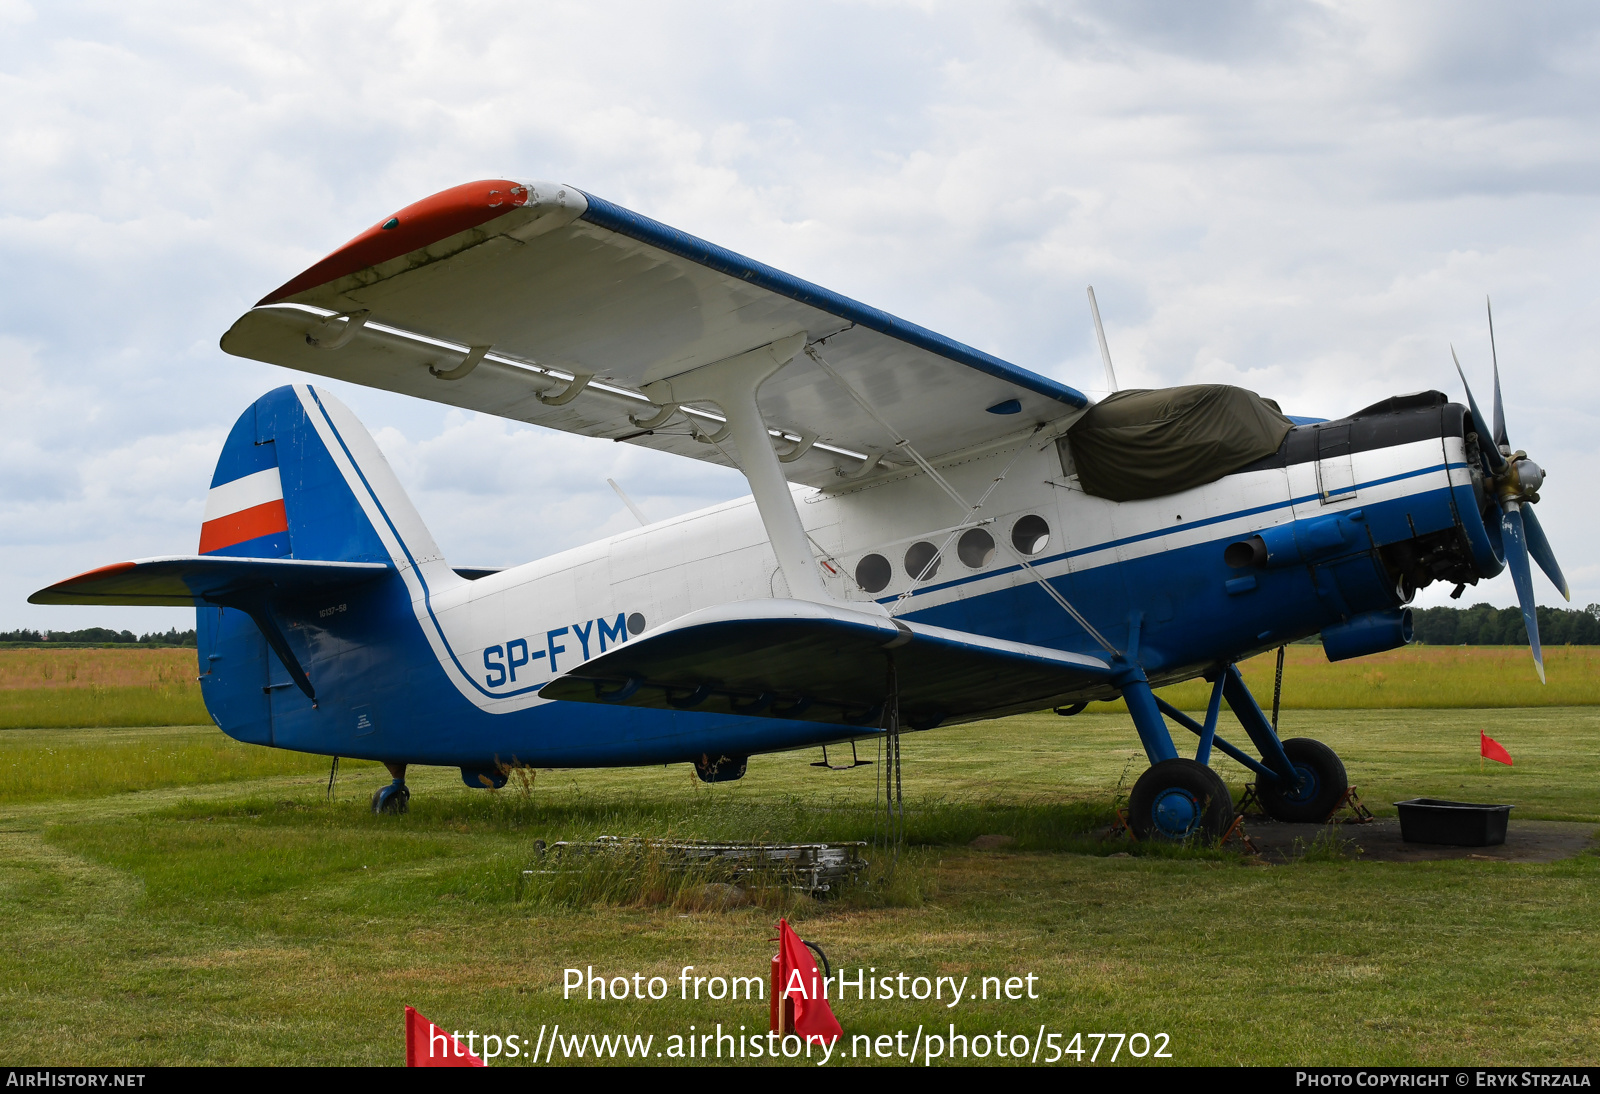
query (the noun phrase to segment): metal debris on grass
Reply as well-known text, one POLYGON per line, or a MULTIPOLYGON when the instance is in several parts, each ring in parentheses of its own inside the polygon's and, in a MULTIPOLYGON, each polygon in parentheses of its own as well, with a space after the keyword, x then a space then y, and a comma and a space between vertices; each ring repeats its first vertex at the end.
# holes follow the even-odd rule
POLYGON ((541 856, 556 867, 601 855, 627 855, 650 859, 669 871, 693 871, 706 873, 726 882, 748 888, 782 885, 817 896, 854 881, 868 865, 862 857, 863 841, 792 844, 695 840, 668 840, 639 837, 602 836, 587 842, 559 841, 541 849, 541 856))

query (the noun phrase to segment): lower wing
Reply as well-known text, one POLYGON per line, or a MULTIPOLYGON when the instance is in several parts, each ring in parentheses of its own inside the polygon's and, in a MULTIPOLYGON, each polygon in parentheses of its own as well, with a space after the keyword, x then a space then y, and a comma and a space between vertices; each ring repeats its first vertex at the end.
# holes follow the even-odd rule
POLYGON ((539 691, 547 699, 766 717, 785 717, 844 725, 879 725, 887 697, 897 692, 902 723, 918 729, 1040 707, 1108 681, 1112 666, 1096 658, 802 601, 757 600, 724 605, 692 613, 562 675, 539 691))

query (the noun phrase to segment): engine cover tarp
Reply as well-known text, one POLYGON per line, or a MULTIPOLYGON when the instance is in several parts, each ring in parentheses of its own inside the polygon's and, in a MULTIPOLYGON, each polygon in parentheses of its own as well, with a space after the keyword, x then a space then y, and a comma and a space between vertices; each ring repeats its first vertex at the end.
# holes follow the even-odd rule
POLYGON ((1242 388, 1226 385, 1192 385, 1152 390, 1131 389, 1114 393, 1090 408, 1068 432, 1069 445, 1082 488, 1089 494, 1117 501, 1129 501, 1172 494, 1209 482, 1276 451, 1293 425, 1274 402, 1242 388))

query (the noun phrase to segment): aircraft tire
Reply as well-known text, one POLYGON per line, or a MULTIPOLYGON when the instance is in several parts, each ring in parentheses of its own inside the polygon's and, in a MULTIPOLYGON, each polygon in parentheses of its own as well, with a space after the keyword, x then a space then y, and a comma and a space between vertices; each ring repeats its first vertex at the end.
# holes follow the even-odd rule
POLYGON ((1302 786, 1286 793, 1277 781, 1263 779, 1257 782, 1257 794, 1265 811, 1276 820, 1293 823, 1322 823, 1337 805, 1349 786, 1348 776, 1342 761, 1330 747, 1314 739, 1296 738, 1283 741, 1285 754, 1304 778, 1302 786))
POLYGON ((1160 762, 1147 769, 1136 782, 1130 796, 1128 822, 1136 839, 1180 841, 1197 835, 1216 840, 1226 834, 1234 819, 1232 798, 1222 778, 1208 767, 1190 759, 1177 758, 1160 762))
POLYGON ((374 814, 402 814, 408 812, 410 792, 408 787, 402 784, 391 784, 374 791, 371 801, 371 809, 374 814))

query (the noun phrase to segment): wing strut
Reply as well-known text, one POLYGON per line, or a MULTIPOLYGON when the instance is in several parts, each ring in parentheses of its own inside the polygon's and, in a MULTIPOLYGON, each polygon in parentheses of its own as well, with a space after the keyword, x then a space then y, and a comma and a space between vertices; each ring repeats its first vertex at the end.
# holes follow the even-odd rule
POLYGON ((739 456, 740 468, 749 483, 762 520, 792 597, 822 604, 834 602, 824 585, 755 396, 762 383, 789 363, 805 347, 807 335, 801 331, 747 352, 648 384, 643 391, 666 415, 686 403, 711 402, 721 408, 739 456))

